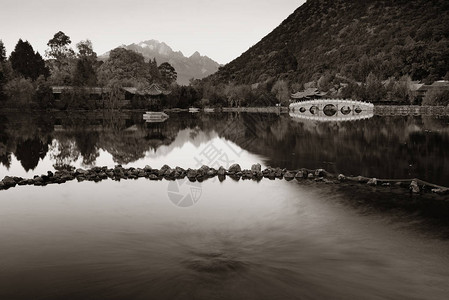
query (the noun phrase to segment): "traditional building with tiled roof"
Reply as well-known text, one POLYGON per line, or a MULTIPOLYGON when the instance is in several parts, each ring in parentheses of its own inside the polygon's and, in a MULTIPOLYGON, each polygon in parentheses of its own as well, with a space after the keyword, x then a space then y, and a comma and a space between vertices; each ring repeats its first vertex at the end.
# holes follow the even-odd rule
POLYGON ((304 90, 305 91, 295 93, 291 95, 291 98, 295 101, 308 100, 315 99, 319 99, 328 94, 324 92, 320 92, 317 88, 308 88, 304 90))

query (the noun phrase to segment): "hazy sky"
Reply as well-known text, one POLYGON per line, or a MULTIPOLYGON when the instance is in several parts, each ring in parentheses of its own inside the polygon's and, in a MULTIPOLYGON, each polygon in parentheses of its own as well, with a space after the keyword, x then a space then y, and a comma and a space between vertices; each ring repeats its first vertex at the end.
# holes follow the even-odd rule
POLYGON ((4 43, 9 56, 19 38, 29 41, 35 50, 43 54, 47 47, 47 43, 59 29, 71 38, 73 48, 80 40, 91 39, 96 53, 101 54, 122 44, 129 44, 152 39, 165 42, 176 51, 181 51, 188 57, 195 51, 199 51, 202 55, 207 55, 220 63, 226 63, 237 57, 275 28, 297 8, 303 4, 305 0, 200 0, 179 1, 159 0, 86 0, 69 1, 61 0, 1 0, 0 9, 0 38, 4 43))

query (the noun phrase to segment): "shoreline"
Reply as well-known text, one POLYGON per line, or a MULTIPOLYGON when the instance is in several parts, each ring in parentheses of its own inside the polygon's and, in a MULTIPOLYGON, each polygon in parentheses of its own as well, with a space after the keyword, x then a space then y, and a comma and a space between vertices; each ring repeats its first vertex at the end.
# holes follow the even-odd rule
POLYGON ((393 115, 428 115, 445 116, 449 116, 449 106, 428 106, 406 105, 374 105, 374 115, 384 116, 393 115))
MULTIPOLYGON (((373 113, 380 116, 399 115, 426 115, 449 116, 449 106, 430 106, 408 105, 374 105, 373 113)), ((23 112, 27 113, 34 112, 63 113, 75 113, 80 112, 101 113, 106 112, 110 113, 121 112, 144 112, 148 110, 144 109, 105 109, 83 110, 67 110, 45 109, 32 109, 4 108, 0 108, 0 113, 17 112, 23 112)), ((198 113, 211 113, 234 112, 263 113, 271 113, 282 114, 289 113, 291 110, 287 107, 276 107, 272 106, 270 107, 230 107, 214 108, 215 111, 211 112, 204 112, 201 108, 198 113)), ((160 110, 165 112, 172 113, 189 112, 188 107, 187 109, 175 108, 168 108, 160 110)))

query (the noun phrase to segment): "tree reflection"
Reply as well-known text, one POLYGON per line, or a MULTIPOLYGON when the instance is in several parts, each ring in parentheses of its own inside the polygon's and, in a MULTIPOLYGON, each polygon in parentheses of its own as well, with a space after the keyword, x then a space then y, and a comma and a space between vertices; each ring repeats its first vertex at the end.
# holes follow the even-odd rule
POLYGON ((8 168, 11 166, 11 154, 14 154, 21 163, 24 170, 34 170, 38 164, 40 159, 44 158, 48 150, 48 146, 51 141, 50 133, 48 127, 48 120, 41 119, 39 115, 29 115, 25 114, 0 114, 0 163, 8 168))
POLYGON ((62 138, 57 140, 56 144, 53 144, 53 150, 50 156, 51 160, 53 160, 55 169, 65 169, 64 165, 65 166, 69 165, 73 162, 77 160, 79 156, 79 152, 74 139, 62 138))
POLYGON ((169 119, 163 123, 145 123, 141 113, 121 113, 106 111, 98 113, 62 113, 33 115, 29 114, 0 114, 0 163, 8 168, 11 164, 11 154, 15 155, 26 171, 34 169, 42 158, 49 152, 49 158, 56 168, 69 166, 82 158, 82 165, 89 167, 96 165, 101 150, 108 152, 116 164, 128 164, 144 158, 151 152, 156 153, 161 146, 169 146, 176 140, 176 147, 182 147, 186 142, 198 146, 205 141, 197 138, 201 136, 206 139, 218 136, 231 141, 247 151, 265 157, 265 164, 289 169, 306 168, 326 168, 329 172, 384 178, 420 177, 436 183, 447 184, 449 177, 449 154, 445 149, 449 148, 448 118, 417 117, 375 117, 371 119, 353 122, 327 123, 300 120, 295 122, 287 115, 239 113, 207 114, 171 114, 169 119), (179 133, 188 129, 188 135, 180 137, 179 133))
POLYGON ((11 156, 7 149, 7 145, 9 138, 8 134, 6 133, 7 123, 7 119, 4 115, 0 115, 0 164, 2 164, 8 168, 9 169, 11 162, 11 156))
POLYGON ((83 159, 83 165, 87 166, 91 166, 95 165, 96 160, 99 156, 98 145, 100 139, 99 132, 87 131, 83 131, 75 133, 74 138, 79 152, 83 159))
MULTIPOLYGON (((8 153, 3 153, 1 154, 0 155, 0 164, 4 165, 7 169, 9 169, 11 164, 11 155, 8 153)), ((1 149, 0 151, 2 151, 1 149)))
POLYGON ((43 142, 37 138, 32 139, 26 139, 28 140, 18 142, 16 149, 15 154, 17 158, 21 163, 25 171, 34 170, 39 163, 39 159, 43 159, 48 151, 48 144, 43 142))

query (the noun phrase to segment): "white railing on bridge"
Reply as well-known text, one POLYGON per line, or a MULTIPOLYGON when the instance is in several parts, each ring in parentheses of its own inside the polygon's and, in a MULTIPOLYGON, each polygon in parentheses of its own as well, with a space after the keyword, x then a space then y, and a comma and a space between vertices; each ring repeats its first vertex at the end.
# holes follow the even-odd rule
POLYGON ((308 120, 324 122, 335 122, 350 121, 354 121, 368 119, 373 117, 374 115, 371 111, 370 113, 358 115, 346 115, 326 116, 322 116, 306 115, 294 113, 289 114, 292 118, 300 120, 308 120))
POLYGON ((289 105, 292 108, 308 106, 319 105, 326 105, 331 104, 340 106, 341 105, 355 105, 360 106, 361 109, 365 108, 367 109, 372 108, 370 109, 375 108, 373 104, 369 102, 343 99, 320 99, 316 100, 307 100, 294 102, 289 105))

